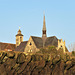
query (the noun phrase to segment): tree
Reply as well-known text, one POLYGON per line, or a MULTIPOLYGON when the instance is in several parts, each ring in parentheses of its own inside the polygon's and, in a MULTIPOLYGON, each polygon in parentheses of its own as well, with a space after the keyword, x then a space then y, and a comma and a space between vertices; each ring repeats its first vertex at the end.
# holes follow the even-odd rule
POLYGON ((68 46, 70 51, 70 52, 75 51, 75 42, 73 43, 72 43, 68 46))

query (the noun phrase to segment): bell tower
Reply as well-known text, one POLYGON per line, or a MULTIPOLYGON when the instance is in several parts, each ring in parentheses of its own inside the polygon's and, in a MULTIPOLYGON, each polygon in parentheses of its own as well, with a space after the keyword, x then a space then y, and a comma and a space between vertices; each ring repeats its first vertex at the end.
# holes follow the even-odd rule
POLYGON ((22 36, 21 31, 19 27, 18 34, 16 36, 16 47, 20 45, 21 42, 23 42, 23 34, 22 36))
POLYGON ((44 47, 47 36, 46 33, 46 27, 45 18, 45 14, 44 16, 43 25, 42 34, 43 46, 44 47))

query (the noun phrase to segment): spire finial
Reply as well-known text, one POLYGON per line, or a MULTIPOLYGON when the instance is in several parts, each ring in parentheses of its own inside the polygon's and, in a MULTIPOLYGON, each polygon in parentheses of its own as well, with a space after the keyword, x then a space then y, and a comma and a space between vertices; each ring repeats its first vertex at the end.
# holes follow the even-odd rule
POLYGON ((43 15, 45 16, 45 11, 43 11, 43 15))
POLYGON ((19 25, 19 30, 21 28, 19 25))

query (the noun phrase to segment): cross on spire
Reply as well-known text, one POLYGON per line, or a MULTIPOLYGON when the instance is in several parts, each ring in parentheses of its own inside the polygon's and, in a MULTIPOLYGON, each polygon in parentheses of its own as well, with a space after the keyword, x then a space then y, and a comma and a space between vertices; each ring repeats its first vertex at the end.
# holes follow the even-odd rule
POLYGON ((21 28, 19 25, 19 30, 21 28))

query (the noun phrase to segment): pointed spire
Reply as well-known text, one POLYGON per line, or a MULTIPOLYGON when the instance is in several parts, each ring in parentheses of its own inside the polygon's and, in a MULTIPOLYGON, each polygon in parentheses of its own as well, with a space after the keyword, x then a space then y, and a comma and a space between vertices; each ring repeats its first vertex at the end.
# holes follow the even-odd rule
POLYGON ((43 30, 46 30, 46 25, 45 20, 45 16, 44 14, 43 26, 43 30))
POLYGON ((45 17, 45 13, 44 15, 43 26, 42 32, 42 36, 43 44, 43 48, 45 46, 45 42, 47 37, 46 32, 46 28, 45 17))
POLYGON ((16 36, 23 36, 21 33, 20 27, 21 28, 20 26, 18 32, 16 36))
POLYGON ((19 29, 22 27, 19 26, 18 34, 21 34, 21 30, 19 29))

